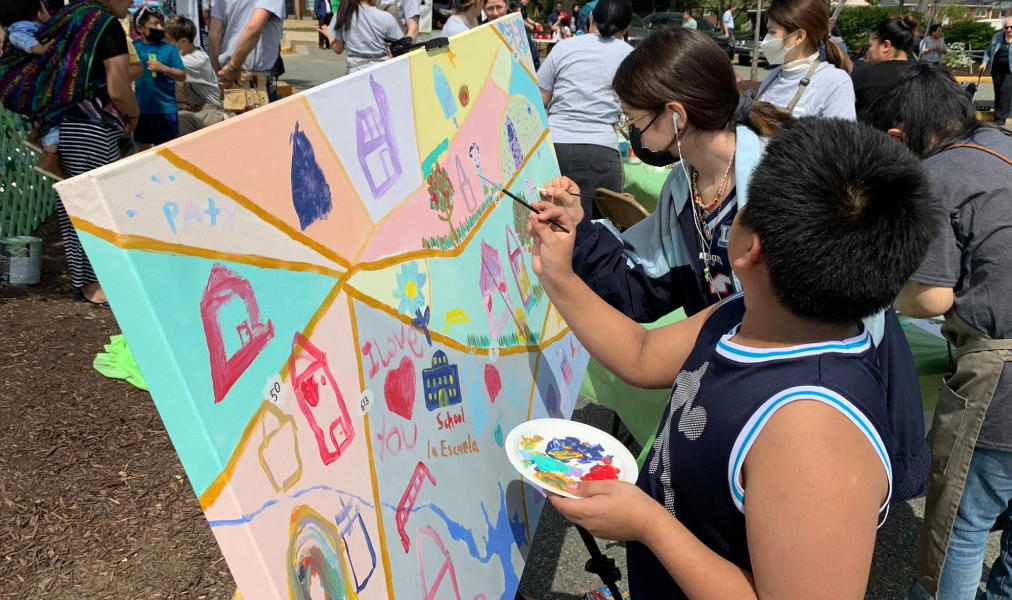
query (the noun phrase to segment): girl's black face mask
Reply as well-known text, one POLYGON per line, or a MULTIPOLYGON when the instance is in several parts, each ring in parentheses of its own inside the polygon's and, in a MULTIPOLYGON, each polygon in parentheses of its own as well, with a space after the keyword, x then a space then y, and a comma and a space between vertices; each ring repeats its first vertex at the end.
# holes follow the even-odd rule
POLYGON ((149 41, 156 43, 164 40, 165 36, 164 30, 150 28, 146 36, 149 41))
POLYGON ((675 163, 678 159, 669 150, 659 151, 655 151, 647 148, 642 145, 641 134, 641 130, 634 125, 630 129, 629 135, 630 141, 630 145, 637 158, 647 165, 658 167, 664 167, 675 163))

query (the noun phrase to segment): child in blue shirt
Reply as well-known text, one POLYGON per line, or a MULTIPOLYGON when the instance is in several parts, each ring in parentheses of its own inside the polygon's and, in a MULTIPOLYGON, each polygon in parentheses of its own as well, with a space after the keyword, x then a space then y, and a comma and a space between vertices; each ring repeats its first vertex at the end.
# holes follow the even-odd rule
POLYGON ((142 40, 134 41, 134 46, 144 65, 144 73, 135 83, 135 90, 141 114, 133 137, 142 151, 175 139, 178 135, 178 119, 175 82, 185 82, 186 72, 178 48, 164 41, 164 15, 156 9, 144 7, 137 12, 135 23, 142 40))
MULTIPOLYGON (((909 276, 917 269, 936 230, 928 182, 915 157, 902 146, 864 125, 841 120, 809 118, 790 122, 772 138, 748 185, 749 203, 740 209, 729 232, 728 257, 743 292, 671 326, 648 331, 609 305, 572 272, 575 226, 563 207, 538 202, 530 219, 534 239, 533 266, 552 302, 591 355, 631 386, 673 389, 655 440, 636 485, 615 481, 570 482, 568 491, 580 498, 551 497, 560 514, 601 538, 627 541, 631 600, 706 598, 860 600, 865 596, 877 527, 886 514, 892 490, 891 432, 876 349, 861 320, 889 306, 909 276), (570 233, 548 223, 552 218, 570 233)), ((679 118, 686 106, 670 103, 679 118)))

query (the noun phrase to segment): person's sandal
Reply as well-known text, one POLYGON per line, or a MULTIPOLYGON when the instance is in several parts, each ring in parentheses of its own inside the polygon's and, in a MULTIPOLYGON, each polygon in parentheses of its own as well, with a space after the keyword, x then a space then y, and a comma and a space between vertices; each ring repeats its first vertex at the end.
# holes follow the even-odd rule
POLYGON ((105 308, 109 308, 110 306, 108 302, 103 302, 99 303, 93 302, 86 297, 80 288, 76 288, 75 291, 75 300, 80 301, 86 302, 94 306, 105 308))

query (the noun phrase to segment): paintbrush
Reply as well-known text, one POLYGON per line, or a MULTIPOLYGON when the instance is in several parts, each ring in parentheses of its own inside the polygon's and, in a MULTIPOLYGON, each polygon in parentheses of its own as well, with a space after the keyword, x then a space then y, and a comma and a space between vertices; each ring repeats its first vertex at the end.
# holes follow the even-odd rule
MULTIPOLYGON (((528 203, 504 188, 500 185, 486 178, 479 172, 479 177, 501 191, 503 193, 511 198, 515 201, 536 214, 541 214, 542 211, 538 210, 528 203)), ((558 223, 554 219, 550 219, 549 222, 557 227, 562 231, 566 233, 570 233, 570 231, 558 223)))

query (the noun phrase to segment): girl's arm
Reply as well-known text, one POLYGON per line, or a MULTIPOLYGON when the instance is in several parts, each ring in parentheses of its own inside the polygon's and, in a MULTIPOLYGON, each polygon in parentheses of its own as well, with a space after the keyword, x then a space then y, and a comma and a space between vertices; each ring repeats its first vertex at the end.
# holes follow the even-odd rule
POLYGON ((575 237, 575 227, 567 212, 561 207, 546 203, 534 203, 542 214, 531 214, 530 223, 534 239, 533 266, 553 304, 563 317, 575 335, 595 359, 625 382, 636 387, 661 389, 670 387, 694 344, 702 325, 715 307, 710 308, 690 318, 665 327, 649 331, 609 305, 588 287, 572 270, 572 256, 575 237), (566 234, 548 223, 553 219, 570 231, 566 234))

